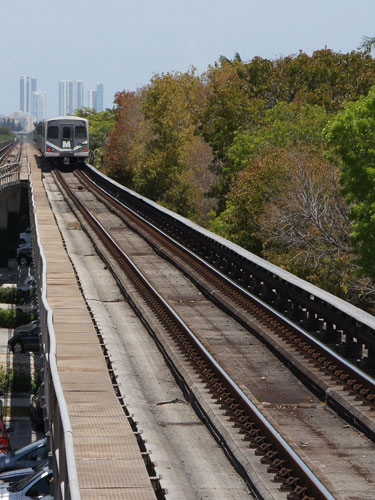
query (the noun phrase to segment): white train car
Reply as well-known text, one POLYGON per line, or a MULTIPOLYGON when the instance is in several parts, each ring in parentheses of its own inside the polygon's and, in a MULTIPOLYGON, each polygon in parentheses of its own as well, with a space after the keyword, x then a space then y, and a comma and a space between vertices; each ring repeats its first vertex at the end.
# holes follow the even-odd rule
POLYGON ((82 160, 89 157, 89 123, 87 119, 74 116, 61 116, 47 119, 38 123, 36 129, 36 142, 38 147, 45 158, 49 160, 57 160, 66 163, 72 163, 77 160, 82 160))

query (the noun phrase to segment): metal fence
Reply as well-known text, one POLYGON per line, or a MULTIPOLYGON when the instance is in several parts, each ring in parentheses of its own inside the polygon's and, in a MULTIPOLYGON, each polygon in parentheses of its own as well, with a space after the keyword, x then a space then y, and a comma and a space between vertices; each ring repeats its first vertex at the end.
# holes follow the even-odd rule
POLYGON ((73 435, 66 403, 57 368, 56 355, 56 339, 53 324, 53 312, 50 308, 47 301, 47 264, 43 250, 39 231, 38 218, 36 214, 34 194, 30 171, 30 164, 28 164, 31 213, 31 220, 34 242, 35 273, 37 278, 37 289, 40 318, 40 325, 44 347, 44 355, 43 372, 47 410, 46 428, 50 438, 52 467, 54 474, 54 499, 59 500, 81 500, 77 473, 73 441, 73 435))
POLYGON ((17 162, 18 163, 7 164, 0 167, 0 190, 2 190, 18 184, 20 180, 21 163, 17 162))

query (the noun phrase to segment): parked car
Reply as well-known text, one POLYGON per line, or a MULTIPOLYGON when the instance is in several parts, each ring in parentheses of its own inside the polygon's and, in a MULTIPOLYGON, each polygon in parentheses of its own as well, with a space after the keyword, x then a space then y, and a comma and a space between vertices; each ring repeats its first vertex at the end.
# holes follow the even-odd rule
POLYGON ((44 417, 43 413, 44 397, 44 385, 42 382, 38 388, 35 394, 31 397, 30 404, 30 417, 31 421, 36 425, 36 429, 44 430, 44 417))
POLYGON ((0 288, 10 288, 22 290, 28 292, 32 292, 34 289, 36 285, 36 281, 34 276, 29 276, 29 277, 25 279, 23 284, 21 285, 14 283, 5 283, 0 286, 0 288))
POLYGON ((26 245, 30 245, 31 247, 32 241, 32 237, 31 228, 29 227, 27 228, 26 228, 24 232, 20 233, 19 238, 19 246, 26 245))
MULTIPOLYGON (((18 469, 6 471, 0 473, 0 489, 4 486, 8 486, 16 481, 17 481, 33 474, 36 472, 48 467, 48 459, 42 461, 36 466, 23 469, 18 469)), ((1 499, 1 494, 0 497, 1 499)))
POLYGON ((43 439, 33 442, 26 446, 15 451, 0 454, 0 472, 15 469, 21 469, 35 466, 48 457, 49 448, 47 438, 43 438, 43 439))
POLYGON ((8 344, 11 350, 15 353, 19 353, 27 351, 31 351, 38 352, 40 339, 39 338, 39 330, 38 321, 34 319, 34 321, 18 327, 14 329, 14 333, 12 337, 8 340, 8 344))
POLYGON ((38 310, 37 305, 29 301, 28 303, 13 305, 13 308, 18 312, 37 315, 38 314, 38 310))
POLYGON ((17 248, 16 256, 18 264, 22 265, 24 264, 29 266, 32 262, 33 255, 32 251, 32 247, 28 245, 23 245, 17 248))
POLYGON ((6 428, 4 421, 0 418, 0 453, 9 452, 11 448, 10 438, 8 433, 13 431, 12 427, 6 428))
POLYGON ((17 481, 8 486, 0 486, 0 498, 3 500, 30 500, 30 498, 39 499, 50 495, 51 491, 51 487, 50 482, 53 475, 52 469, 45 468, 17 481))
POLYGON ((36 284, 36 280, 34 276, 29 276, 24 280, 24 284, 22 285, 18 285, 17 288, 21 290, 27 291, 31 291, 30 292, 35 288, 36 284))

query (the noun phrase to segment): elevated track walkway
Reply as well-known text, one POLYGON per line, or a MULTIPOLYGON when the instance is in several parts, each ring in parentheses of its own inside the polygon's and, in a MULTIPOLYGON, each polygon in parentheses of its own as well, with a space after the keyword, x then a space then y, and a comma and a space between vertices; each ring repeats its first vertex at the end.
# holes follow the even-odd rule
MULTIPOLYGON (((57 473, 55 492, 55 498, 73 498, 85 500, 116 499, 150 500, 156 497, 133 430, 127 418, 122 405, 115 393, 101 345, 68 256, 47 197, 42 178, 42 173, 36 161, 34 147, 27 145, 27 157, 29 162, 35 218, 35 229, 39 244, 46 263, 46 297, 53 316, 53 329, 45 316, 41 315, 42 330, 49 330, 44 340, 46 352, 47 403, 49 410, 54 469, 57 473), (58 414, 63 412, 52 385, 51 362, 54 356, 66 406, 68 419, 61 419, 58 414), (77 477, 70 477, 66 467, 73 465, 65 455, 68 440, 73 443, 77 477), (54 332, 56 339, 56 353, 51 338, 54 332)), ((41 265, 38 257, 37 265, 41 265)))

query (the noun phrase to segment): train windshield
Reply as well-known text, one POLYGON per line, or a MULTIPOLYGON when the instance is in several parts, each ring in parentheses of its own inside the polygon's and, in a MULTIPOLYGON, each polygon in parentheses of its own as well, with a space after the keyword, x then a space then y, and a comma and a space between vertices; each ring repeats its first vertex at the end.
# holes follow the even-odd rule
POLYGON ((57 126, 49 126, 48 129, 47 134, 47 138, 50 139, 58 139, 59 130, 57 126))
POLYGON ((79 140, 83 140, 86 139, 86 127, 84 126, 76 126, 75 129, 75 138, 79 140))
POLYGON ((65 126, 64 128, 63 126, 63 140, 67 140, 71 139, 71 128, 69 126, 65 126))

